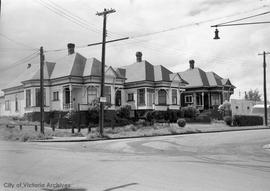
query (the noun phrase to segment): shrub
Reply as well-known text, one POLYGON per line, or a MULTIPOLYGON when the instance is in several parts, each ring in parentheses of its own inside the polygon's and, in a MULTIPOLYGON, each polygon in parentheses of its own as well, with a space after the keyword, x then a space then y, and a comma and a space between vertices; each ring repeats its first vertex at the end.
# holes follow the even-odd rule
POLYGON ((177 121, 177 114, 178 110, 168 110, 167 109, 168 119, 170 122, 171 123, 176 123, 177 121))
POLYGON ((251 115, 234 115, 232 121, 233 119, 233 125, 236 126, 250 126, 263 125, 263 117, 259 116, 251 115))
POLYGON ((196 108, 192 106, 187 106, 189 107, 183 107, 182 109, 184 113, 184 117, 187 118, 195 118, 199 113, 199 112, 196 108))
POLYGON ((143 119, 139 119, 136 124, 140 126, 146 126, 147 125, 145 120, 143 119))
POLYGON ((115 125, 118 126, 123 126, 131 124, 130 123, 130 121, 129 120, 125 118, 121 118, 116 116, 115 119, 115 125))
POLYGON ((231 126, 232 124, 232 117, 230 116, 226 116, 225 115, 224 120, 226 124, 226 125, 231 126))
POLYGON ((88 112, 89 122, 92 124, 98 124, 99 120, 99 108, 97 107, 93 107, 89 109, 88 112))
POLYGON ((186 124, 186 120, 185 119, 181 119, 181 118, 177 120, 177 123, 179 127, 184 127, 186 124))
POLYGON ((128 118, 130 118, 131 106, 129 105, 126 105, 122 106, 118 109, 117 114, 120 118, 130 119, 128 118))
POLYGON ((146 120, 151 123, 149 124, 152 125, 153 123, 154 117, 153 113, 155 112, 149 111, 146 113, 146 120))

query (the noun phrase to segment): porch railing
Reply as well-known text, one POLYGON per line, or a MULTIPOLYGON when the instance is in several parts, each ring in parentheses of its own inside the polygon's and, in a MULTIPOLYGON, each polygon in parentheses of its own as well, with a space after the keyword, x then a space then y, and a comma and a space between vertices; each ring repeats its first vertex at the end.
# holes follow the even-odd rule
POLYGON ((67 103, 63 104, 63 109, 65 110, 70 109, 74 109, 74 104, 72 103, 67 103))

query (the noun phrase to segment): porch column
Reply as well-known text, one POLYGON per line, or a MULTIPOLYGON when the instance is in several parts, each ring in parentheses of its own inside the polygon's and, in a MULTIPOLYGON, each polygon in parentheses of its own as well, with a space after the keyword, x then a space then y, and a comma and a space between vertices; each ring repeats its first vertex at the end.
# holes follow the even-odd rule
POLYGON ((180 90, 178 91, 177 92, 177 105, 180 105, 181 108, 181 97, 182 91, 180 90))
POLYGON ((208 92, 208 106, 210 110, 211 104, 211 94, 212 93, 208 92))
POLYGON ((72 86, 70 83, 69 87, 70 95, 69 100, 70 98, 70 105, 69 110, 71 111, 73 107, 72 93, 72 86))
POLYGON ((197 106, 196 99, 196 93, 193 93, 193 103, 195 107, 197 106))
POLYGON ((147 88, 145 88, 145 106, 149 105, 148 104, 147 96, 148 92, 147 93, 147 88))
POLYGON ((202 99, 202 107, 204 110, 204 92, 201 93, 202 99))
POLYGON ((172 105, 172 89, 170 89, 172 88, 168 89, 166 98, 167 100, 167 105, 172 105))
POLYGON ((116 91, 117 87, 116 89, 115 86, 111 86, 111 103, 114 109, 115 107, 115 103, 116 91))
POLYGON ((155 100, 154 101, 155 105, 158 105, 158 91, 160 90, 156 89, 155 90, 155 100))

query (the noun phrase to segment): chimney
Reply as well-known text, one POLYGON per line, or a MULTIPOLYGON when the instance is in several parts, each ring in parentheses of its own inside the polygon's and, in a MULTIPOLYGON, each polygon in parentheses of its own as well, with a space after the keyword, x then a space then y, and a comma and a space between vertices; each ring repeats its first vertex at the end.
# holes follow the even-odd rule
POLYGON ((137 53, 136 51, 136 56, 137 60, 135 61, 140 62, 142 61, 142 53, 138 51, 137 53))
POLYGON ((189 62, 190 66, 190 69, 194 69, 194 65, 195 61, 194 60, 190 60, 189 62))
POLYGON ((75 44, 71 43, 68 43, 67 45, 68 51, 68 55, 70 55, 74 53, 75 51, 75 44))

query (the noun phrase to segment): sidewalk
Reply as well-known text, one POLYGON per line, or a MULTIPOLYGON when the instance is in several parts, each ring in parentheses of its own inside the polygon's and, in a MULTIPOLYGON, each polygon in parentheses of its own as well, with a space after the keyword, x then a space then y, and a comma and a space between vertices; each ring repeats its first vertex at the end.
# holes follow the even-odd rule
POLYGON ((33 142, 80 142, 95 141, 114 140, 121 139, 142 138, 148 137, 167 136, 172 136, 189 134, 208 133, 218 133, 235 131, 239 131, 256 130, 269 129, 270 131, 270 127, 262 126, 252 126, 236 127, 232 127, 226 126, 226 128, 214 127, 205 127, 208 125, 194 124, 190 124, 183 128, 183 132, 179 133, 162 134, 158 135, 158 134, 153 135, 135 136, 127 136, 113 137, 109 135, 111 134, 105 134, 109 137, 91 139, 87 139, 87 137, 54 137, 51 139, 30 141, 33 142), (194 127, 195 125, 194 131, 191 131, 192 127, 194 127))

